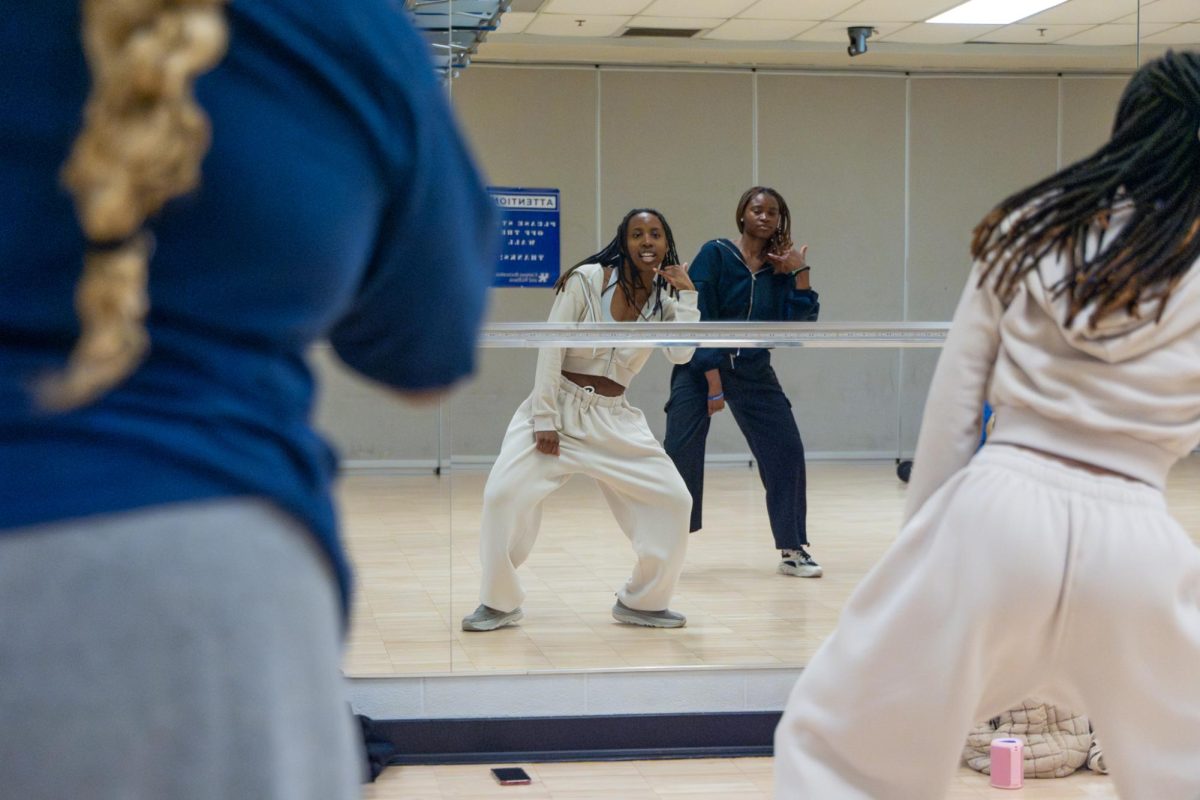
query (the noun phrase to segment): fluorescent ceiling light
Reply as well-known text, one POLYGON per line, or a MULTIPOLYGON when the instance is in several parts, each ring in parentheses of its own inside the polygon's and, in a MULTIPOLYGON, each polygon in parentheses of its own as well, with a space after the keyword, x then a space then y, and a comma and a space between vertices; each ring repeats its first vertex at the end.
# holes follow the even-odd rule
POLYGON ((1005 25, 1030 16, 1063 3, 1066 0, 969 0, 952 9, 927 20, 928 23, 1005 25))

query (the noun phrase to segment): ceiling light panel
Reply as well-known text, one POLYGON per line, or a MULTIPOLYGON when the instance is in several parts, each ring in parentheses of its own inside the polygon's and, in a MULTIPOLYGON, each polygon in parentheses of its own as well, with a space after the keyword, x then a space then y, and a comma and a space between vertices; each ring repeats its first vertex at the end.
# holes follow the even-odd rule
POLYGON ((1070 0, 1059 5, 1020 21, 1029 24, 1099 24, 1112 22, 1128 14, 1132 8, 1136 9, 1136 0, 1070 0))
POLYGON ((705 34, 703 38, 719 40, 787 41, 816 25, 817 21, 790 21, 733 19, 705 34))
POLYGON ((632 15, 640 13, 651 4, 652 0, 548 0, 547 4, 540 10, 547 13, 557 13, 591 15, 632 15))
POLYGON ((607 37, 615 34, 628 23, 630 16, 555 14, 541 13, 526 27, 524 33, 553 36, 598 37, 607 37))
POLYGON ((856 0, 759 0, 739 14, 739 18, 750 19, 808 20, 822 20, 834 18, 856 4, 856 0))
POLYGON ((456 4, 443 0, 427 0, 419 3, 414 0, 407 0, 404 4, 414 25, 428 44, 435 69, 446 79, 467 66, 488 33, 494 30, 507 5, 503 0, 461 0, 456 4))
POLYGON ((752 5, 756 0, 654 0, 642 13, 653 16, 685 17, 685 16, 733 18, 752 5))
POLYGON ((1016 22, 1052 7, 1062 4, 1066 0, 969 0, 960 5, 925 21, 936 24, 992 24, 1001 25, 1016 22))

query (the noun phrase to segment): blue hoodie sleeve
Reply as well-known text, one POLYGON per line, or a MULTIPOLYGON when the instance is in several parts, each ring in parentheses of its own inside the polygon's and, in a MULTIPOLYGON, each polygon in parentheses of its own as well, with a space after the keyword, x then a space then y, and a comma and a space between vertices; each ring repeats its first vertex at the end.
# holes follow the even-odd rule
MULTIPOLYGON (((495 234, 495 211, 429 62, 425 45, 408 23, 405 13, 392 8, 390 14, 379 14, 372 32, 389 43, 378 58, 379 124, 393 125, 394 135, 381 138, 381 146, 401 149, 392 155, 394 195, 382 221, 370 266, 351 307, 331 331, 328 339, 341 359, 358 372, 398 389, 421 390, 444 388, 474 371, 476 338, 484 313, 498 239, 495 234), (443 234, 452 223, 451 236, 443 234)), ((360 6, 353 13, 366 13, 360 6)))
MULTIPOLYGON (((720 320, 720 271, 721 261, 720 252, 715 242, 711 241, 703 246, 693 261, 689 269, 689 276, 696 287, 698 295, 697 303, 702 321, 711 320, 720 320)), ((725 348, 707 348, 701 347, 696 349, 690 363, 692 369, 699 372, 706 372, 718 367, 729 350, 725 348)))
POLYGON ((789 276, 787 280, 790 285, 784 296, 780 316, 783 321, 814 322, 818 319, 820 309, 819 294, 813 289, 799 290, 795 288, 793 279, 789 276))

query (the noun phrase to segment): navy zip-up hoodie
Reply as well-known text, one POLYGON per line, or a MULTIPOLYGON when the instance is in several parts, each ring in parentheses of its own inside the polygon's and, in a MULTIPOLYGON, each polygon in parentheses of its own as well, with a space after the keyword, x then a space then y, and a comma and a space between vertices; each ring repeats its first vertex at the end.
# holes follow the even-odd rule
MULTIPOLYGON (((796 290, 794 277, 784 274, 776 274, 770 264, 765 264, 753 273, 744 261, 736 244, 727 239, 716 239, 706 242, 690 266, 689 275, 698 290, 698 305, 702 320, 723 321, 816 321, 819 313, 819 294, 814 290, 796 290)), ((692 369, 705 373, 729 362, 728 357, 743 357, 764 352, 760 349, 698 348, 690 362, 692 369)))

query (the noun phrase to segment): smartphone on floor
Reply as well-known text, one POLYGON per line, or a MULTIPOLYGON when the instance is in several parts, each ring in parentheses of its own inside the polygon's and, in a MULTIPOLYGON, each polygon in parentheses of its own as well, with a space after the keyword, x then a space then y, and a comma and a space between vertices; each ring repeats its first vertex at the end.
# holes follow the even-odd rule
POLYGON ((498 783, 502 785, 526 785, 532 782, 530 777, 522 768, 493 768, 491 771, 498 783))

